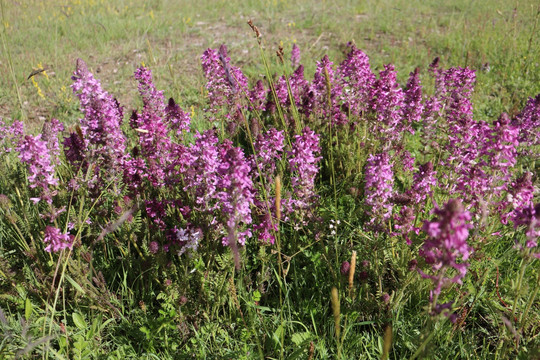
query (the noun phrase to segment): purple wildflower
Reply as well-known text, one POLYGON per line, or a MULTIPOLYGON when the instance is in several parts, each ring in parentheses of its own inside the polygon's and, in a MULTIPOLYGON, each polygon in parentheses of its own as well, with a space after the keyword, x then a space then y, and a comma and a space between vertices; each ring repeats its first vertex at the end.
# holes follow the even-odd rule
POLYGON ((332 66, 333 64, 326 55, 317 64, 317 68, 314 77, 314 79, 309 89, 309 103, 304 108, 305 114, 314 113, 324 118, 330 117, 331 121, 336 124, 342 124, 348 121, 346 115, 341 112, 340 105, 343 89, 335 74, 332 66))
MULTIPOLYGON (((237 238, 235 239, 240 245, 244 245, 247 237, 251 237, 251 233, 248 229, 241 231, 236 231, 243 224, 248 225, 252 223, 251 208, 254 202, 254 192, 252 180, 250 176, 251 168, 241 149, 233 146, 230 141, 225 141, 220 149, 222 162, 218 170, 221 176, 219 183, 219 188, 225 190, 218 193, 217 195, 221 203, 221 211, 227 219, 226 221, 229 231, 234 230, 237 238)), ((224 245, 233 245, 229 242, 232 240, 231 234, 224 239, 224 245)))
POLYGON ((248 92, 247 79, 243 74, 239 68, 230 65, 230 59, 227 54, 227 49, 223 44, 217 53, 214 49, 207 49, 203 54, 201 58, 203 71, 207 81, 206 87, 208 94, 210 106, 209 111, 216 114, 222 106, 227 105, 230 109, 248 92))
POLYGON ((219 177, 217 173, 220 162, 217 136, 214 130, 208 130, 201 134, 195 133, 195 142, 188 150, 190 158, 189 166, 187 166, 185 173, 185 178, 186 184, 184 190, 193 193, 197 211, 213 211, 217 206, 214 200, 219 181, 219 177))
MULTIPOLYGON (((284 147, 284 132, 276 130, 274 127, 264 133, 258 135, 254 143, 255 154, 252 161, 257 162, 263 179, 267 182, 271 182, 275 175, 276 163, 281 157, 284 147)), ((254 165, 255 169, 256 165, 254 165)))
POLYGON ((40 134, 36 136, 26 135, 18 142, 17 149, 21 162, 27 164, 29 174, 28 179, 31 188, 40 188, 41 192, 40 199, 47 201, 50 205, 55 192, 50 189, 50 186, 58 186, 58 180, 55 176, 55 167, 48 148, 46 141, 41 140, 42 135, 40 134))
POLYGON ((502 216, 501 220, 505 225, 509 217, 513 222, 519 221, 517 217, 524 209, 528 208, 533 204, 534 192, 534 188, 532 180, 532 173, 526 172, 518 179, 510 184, 506 198, 506 201, 503 202, 502 207, 505 208, 510 205, 511 210, 502 216))
POLYGON ((155 241, 151 241, 149 245, 149 249, 150 253, 155 254, 159 251, 159 244, 155 241))
POLYGON ((410 73, 410 76, 406 86, 406 89, 404 93, 404 106, 403 110, 404 118, 404 123, 402 124, 405 129, 414 134, 414 130, 412 128, 412 123, 419 122, 421 118, 424 111, 424 106, 422 102, 422 88, 418 74, 418 68, 416 68, 415 71, 410 73))
POLYGON ((319 136, 307 127, 303 130, 302 135, 296 135, 292 149, 289 153, 289 165, 293 174, 291 179, 291 183, 296 198, 293 202, 295 208, 301 210, 306 210, 312 207, 316 198, 314 190, 315 186, 314 181, 319 169, 317 164, 323 158, 316 155, 320 152, 319 141, 319 136))
POLYGON ((488 165, 492 171, 500 171, 503 176, 501 180, 507 182, 509 175, 509 169, 513 168, 516 163, 519 129, 514 127, 511 123, 509 116, 505 113, 503 113, 498 120, 493 123, 493 127, 486 130, 484 137, 487 141, 484 141, 484 147, 482 150, 482 154, 488 156, 488 165))
POLYGON ((292 68, 296 68, 298 67, 300 63, 300 59, 301 55, 300 56, 300 51, 299 47, 295 44, 293 44, 291 54, 291 64, 292 68))
POLYGON ((190 127, 191 119, 188 113, 184 112, 175 102, 173 98, 170 98, 167 106, 165 109, 165 121, 168 125, 170 129, 174 131, 179 139, 183 139, 183 132, 190 132, 190 127))
MULTIPOLYGON (((148 174, 153 186, 161 186, 166 182, 167 170, 173 160, 171 157, 173 145, 168 134, 168 129, 164 121, 165 113, 165 105, 162 91, 158 91, 154 86, 151 71, 145 67, 141 67, 135 71, 135 79, 139 82, 138 86, 139 92, 143 100, 143 111, 139 114, 133 113, 131 124, 136 127, 139 137, 139 141, 142 157, 146 159, 148 170, 148 174)), ((168 110, 175 111, 179 110, 173 106, 168 110)))
POLYGON ((254 183, 259 184, 258 193, 255 199, 255 204, 258 210, 259 216, 259 224, 253 225, 259 234, 259 240, 265 243, 274 243, 274 239, 273 232, 277 231, 277 221, 272 221, 272 216, 275 216, 275 199, 269 195, 271 192, 271 186, 276 175, 276 163, 281 159, 284 146, 284 133, 273 128, 263 134, 259 134, 254 143, 254 147, 255 153, 252 157, 251 162, 252 163, 254 183), (265 198, 264 194, 267 194, 265 198))
POLYGON ((0 120, 0 151, 6 153, 10 153, 13 149, 9 146, 13 143, 18 143, 22 138, 24 134, 24 124, 20 121, 14 121, 11 126, 5 126, 4 122, 0 120))
POLYGON ((340 269, 341 274, 344 276, 348 275, 350 268, 350 263, 347 261, 343 261, 345 262, 342 262, 340 269))
POLYGON ((64 138, 63 147, 64 152, 68 162, 77 168, 80 167, 85 158, 85 153, 86 149, 84 139, 81 137, 82 133, 72 132, 68 137, 64 138))
POLYGON ((396 77, 396 72, 393 65, 385 65, 385 69, 380 72, 379 77, 373 84, 373 92, 371 100, 370 107, 376 116, 376 128, 375 133, 380 134, 382 140, 388 143, 396 140, 401 137, 398 126, 402 120, 403 114, 404 96, 403 91, 397 82, 396 77))
POLYGON ((73 244, 74 237, 68 234, 63 234, 59 229, 55 227, 47 226, 45 229, 44 243, 48 245, 44 248, 48 252, 56 252, 67 248, 71 248, 73 244))
POLYGON ((516 229, 519 226, 524 225, 526 229, 526 235, 527 239, 526 246, 528 248, 535 248, 538 244, 537 240, 540 235, 540 203, 533 206, 532 204, 522 210, 517 212, 514 220, 516 229))
POLYGON ((413 183, 411 187, 407 192, 407 195, 412 199, 414 204, 419 205, 425 201, 427 197, 433 195, 433 189, 437 186, 438 182, 436 176, 437 172, 433 170, 433 166, 431 162, 427 162, 426 164, 420 166, 417 172, 413 176, 413 183))
POLYGON ((258 80, 255 85, 253 89, 249 92, 249 96, 251 108, 251 110, 264 111, 266 107, 266 100, 269 90, 265 88, 264 84, 263 84, 262 80, 258 80))
POLYGON ((54 118, 44 123, 42 131, 42 140, 46 142, 53 162, 57 165, 60 163, 60 151, 58 137, 59 132, 64 131, 64 125, 54 118))
MULTIPOLYGON (((80 100, 80 110, 84 114, 84 118, 80 120, 80 127, 84 139, 85 145, 90 151, 88 155, 93 162, 99 167, 111 174, 117 172, 121 167, 125 158, 125 145, 126 139, 120 128, 123 115, 121 108, 113 97, 102 89, 100 82, 94 78, 92 74, 88 71, 86 64, 78 58, 76 71, 74 72, 72 88, 80 100)), ((73 146, 73 142, 69 145, 73 146)))
POLYGON ((371 97, 372 88, 376 78, 370 67, 368 56, 352 44, 350 44, 351 50, 344 61, 340 64, 337 70, 339 78, 340 78, 344 89, 342 95, 343 100, 347 105, 352 114, 357 115, 367 110, 371 97))
POLYGON ((530 149, 540 144, 540 93, 534 98, 530 98, 524 108, 515 118, 512 123, 515 128, 519 130, 519 141, 520 145, 523 149, 522 152, 528 155, 532 155, 538 158, 538 152, 531 151, 530 149))
POLYGON ((473 250, 467 243, 466 240, 472 227, 470 213, 464 209, 460 200, 452 199, 447 203, 443 209, 435 209, 436 219, 432 221, 425 222, 423 229, 427 233, 428 237, 419 253, 425 260, 427 264, 431 265, 435 275, 429 275, 420 271, 421 275, 432 280, 435 287, 434 292, 438 295, 441 291, 442 287, 450 283, 457 283, 461 284, 461 279, 465 276, 468 265, 466 261, 473 250), (459 272, 452 278, 445 278, 445 272, 452 268, 459 272), (459 260, 463 261, 458 263, 459 260))
POLYGON ((392 167, 388 153, 374 155, 369 155, 365 171, 365 202, 369 209, 369 214, 371 218, 369 222, 370 226, 377 230, 386 228, 386 223, 391 215, 393 206, 389 200, 392 195, 394 181, 393 176, 392 167))
MULTIPOLYGON (((289 82, 291 93, 295 103, 295 106, 298 107, 302 106, 303 99, 305 95, 309 89, 309 83, 304 77, 304 68, 301 64, 293 73, 289 78, 289 82)), ((291 106, 289 91, 287 84, 287 79, 283 76, 279 78, 276 84, 276 88, 275 88, 277 97, 281 105, 287 107, 291 106)))

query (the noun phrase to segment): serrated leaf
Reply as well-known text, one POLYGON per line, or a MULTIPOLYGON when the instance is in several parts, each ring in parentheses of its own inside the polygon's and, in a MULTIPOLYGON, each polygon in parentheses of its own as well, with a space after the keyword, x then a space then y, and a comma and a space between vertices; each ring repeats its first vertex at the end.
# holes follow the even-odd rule
POLYGON ((294 333, 291 338, 292 342, 297 346, 299 346, 307 340, 309 339, 311 334, 308 332, 297 332, 299 333, 294 333))

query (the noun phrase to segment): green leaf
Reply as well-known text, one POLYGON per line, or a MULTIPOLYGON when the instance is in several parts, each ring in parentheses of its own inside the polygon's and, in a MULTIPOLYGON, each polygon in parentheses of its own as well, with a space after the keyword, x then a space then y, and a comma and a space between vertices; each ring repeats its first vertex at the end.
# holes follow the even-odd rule
POLYGON ((75 289, 80 292, 84 295, 85 295, 85 292, 83 288, 72 278, 67 274, 65 276, 66 278, 75 289))
POLYGON ((30 297, 26 297, 25 308, 25 318, 27 322, 29 321, 33 311, 33 306, 29 298, 30 297))
POLYGON ((253 301, 257 302, 260 301, 261 297, 261 292, 260 294, 259 290, 255 290, 253 293, 253 301))
POLYGON ((299 333, 294 333, 291 338, 292 342, 297 346, 301 345, 303 343, 310 338, 311 334, 308 332, 297 332, 299 333))
POLYGON ((87 328, 87 325, 85 321, 83 316, 78 313, 73 313, 72 316, 74 323, 78 329, 83 330, 87 328))

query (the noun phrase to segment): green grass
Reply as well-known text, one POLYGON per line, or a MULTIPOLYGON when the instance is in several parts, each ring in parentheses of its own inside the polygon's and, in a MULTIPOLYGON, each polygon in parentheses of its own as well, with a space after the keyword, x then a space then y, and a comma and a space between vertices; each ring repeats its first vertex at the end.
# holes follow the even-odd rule
POLYGON ((76 106, 70 99, 70 78, 76 58, 84 59, 110 92, 126 105, 137 106, 129 102, 134 96, 125 91, 133 88, 132 73, 142 62, 152 67, 159 87, 178 100, 187 108, 193 105, 196 110, 202 110, 200 56, 206 48, 227 44, 232 59, 253 79, 265 74, 247 20, 252 19, 262 32, 265 45, 272 54, 281 42, 287 52, 294 41, 300 46, 308 75, 314 70, 316 61, 326 54, 337 62, 342 60, 347 41, 353 41, 368 54, 375 70, 388 63, 395 64, 403 84, 407 75, 417 67, 424 69, 438 55, 445 66, 468 66, 477 70, 478 80, 474 100, 478 117, 493 119, 503 111, 514 113, 521 108, 527 98, 540 92, 540 40, 539 8, 535 1, 504 1, 474 2, 458 0, 444 2, 436 1, 189 1, 156 0, 142 2, 136 1, 13 1, 3 0, 4 38, 12 59, 16 86, 20 89, 22 105, 18 104, 7 53, 3 51, 0 66, 0 116, 18 118, 25 116, 35 123, 54 115, 60 118, 73 117, 76 106), (36 88, 27 77, 39 63, 48 68, 49 80, 41 74, 35 77, 45 98, 38 96, 36 88))

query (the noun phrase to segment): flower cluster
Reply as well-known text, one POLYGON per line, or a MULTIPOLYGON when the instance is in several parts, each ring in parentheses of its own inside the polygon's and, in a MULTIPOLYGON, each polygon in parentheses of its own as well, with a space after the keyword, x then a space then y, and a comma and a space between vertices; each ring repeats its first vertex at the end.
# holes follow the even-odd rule
MULTIPOLYGON (((135 71, 135 78, 138 82, 138 89, 143 101, 143 111, 139 114, 134 112, 131 118, 130 125, 138 132, 141 157, 145 159, 148 168, 147 173, 150 180, 153 186, 162 186, 166 180, 166 171, 171 166, 173 151, 173 145, 168 134, 168 128, 165 122, 165 105, 162 91, 158 91, 154 86, 151 71, 145 67, 141 67, 135 71)), ((172 103, 171 111, 179 112, 172 103)), ((179 131, 185 126, 181 125, 179 131)), ((134 172, 131 168, 128 172, 134 172)))
MULTIPOLYGON (((208 97, 210 106, 208 110, 212 113, 217 113, 224 105, 232 109, 248 92, 247 79, 243 74, 239 68, 230 65, 230 59, 227 53, 227 49, 225 45, 221 45, 218 52, 212 49, 207 49, 203 54, 201 58, 203 71, 207 81, 206 88, 208 91, 208 97)), ((226 116, 230 117, 233 111, 226 116)))
POLYGON ((540 145, 540 94, 534 98, 530 98, 522 111, 516 116, 512 122, 513 126, 517 129, 519 129, 519 141, 521 148, 521 152, 525 155, 531 155, 536 158, 538 158, 538 152, 531 151, 533 147, 540 145))
POLYGON ((300 59, 301 55, 300 56, 300 51, 299 47, 295 44, 293 44, 291 54, 291 64, 292 68, 296 68, 298 67, 300 63, 300 59))
POLYGON ((291 182, 295 198, 292 202, 293 209, 302 210, 307 210, 313 207, 316 198, 315 189, 315 178, 319 171, 318 162, 323 158, 316 155, 320 152, 319 141, 319 135, 317 134, 308 127, 305 127, 301 135, 295 135, 295 141, 289 154, 289 165, 292 173, 291 182))
POLYGON ((44 233, 44 243, 48 245, 44 249, 49 252, 56 252, 64 249, 71 248, 73 244, 74 237, 68 234, 64 234, 58 228, 50 226, 46 226, 44 233))
POLYGON ((254 202, 254 192, 252 180, 250 176, 251 167, 249 166, 249 162, 245 159, 244 154, 240 148, 233 147, 231 141, 225 141, 221 149, 221 154, 222 162, 218 170, 221 176, 219 184, 219 188, 224 190, 219 193, 218 197, 221 203, 220 206, 222 212, 226 218, 226 225, 230 235, 224 239, 224 245, 231 245, 230 241, 236 241, 241 245, 245 245, 246 239, 252 236, 251 231, 248 229, 237 231, 243 225, 248 225, 252 223, 251 208, 254 202), (230 234, 234 230, 234 236, 230 234))
POLYGON ((423 277, 431 279, 434 284, 434 292, 438 295, 441 291, 442 287, 451 283, 460 283, 467 271, 468 263, 465 262, 469 257, 473 250, 467 243, 467 238, 472 227, 471 221, 471 214, 463 208, 461 201, 456 199, 452 199, 441 209, 435 209, 436 219, 424 223, 423 229, 428 236, 419 254, 425 259, 427 264, 431 265, 435 275, 428 275, 421 271, 420 272, 423 277), (451 269, 457 270, 457 274, 452 277, 447 277, 447 272, 451 269))
MULTIPOLYGON (((534 248, 538 246, 538 242, 537 241, 540 236, 540 203, 534 205, 530 205, 517 212, 515 218, 514 222, 516 227, 521 226, 525 226, 527 239, 526 246, 528 248, 534 248)), ((540 252, 532 255, 540 259, 540 252)))
POLYGON ((391 202, 389 201, 392 195, 394 181, 393 176, 392 167, 388 153, 380 153, 382 154, 369 155, 365 170, 365 202, 369 209, 368 211, 371 218, 368 224, 377 231, 385 229, 387 221, 390 218, 393 206, 391 202))
POLYGON ((315 72, 313 81, 309 88, 309 102, 303 107, 306 114, 314 113, 324 119, 329 119, 329 121, 335 124, 343 124, 347 122, 347 117, 341 110, 340 102, 341 100, 343 89, 332 67, 333 63, 329 60, 328 56, 324 56, 317 64, 317 68, 315 72))
POLYGON ((55 175, 55 162, 51 158, 49 150, 47 147, 47 141, 41 140, 42 134, 35 135, 37 136, 26 135, 19 140, 16 150, 19 152, 19 159, 28 166, 28 180, 30 188, 39 188, 41 193, 39 198, 34 198, 33 201, 37 202, 43 200, 51 204, 55 191, 50 188, 58 185, 58 180, 55 175))
POLYGON ((71 151, 79 154, 102 170, 105 175, 113 176, 121 170, 125 157, 126 139, 120 127, 123 116, 122 108, 112 96, 102 89, 100 82, 93 77, 83 60, 78 59, 76 70, 72 78, 74 82, 72 88, 80 101, 80 109, 84 116, 80 121, 80 128, 81 134, 77 134, 82 138, 82 149, 78 150, 81 144, 75 144, 75 134, 69 137, 70 141, 67 144, 71 151))
POLYGON ((421 121, 422 115, 424 111, 424 105, 422 101, 422 88, 419 77, 419 71, 417 67, 414 72, 411 72, 404 93, 404 104, 403 111, 404 121, 402 124, 403 128, 414 134, 414 131, 412 127, 412 123, 421 121))
POLYGON ((388 142, 393 142, 402 137, 398 127, 399 127, 403 117, 404 97, 403 91, 397 82, 396 78, 397 74, 393 65, 385 65, 385 69, 380 72, 379 77, 374 83, 372 97, 370 103, 370 108, 375 114, 377 120, 375 124, 377 128, 376 133, 380 135, 383 141, 388 142))
POLYGON ((368 110, 368 106, 372 96, 373 86, 375 82, 376 78, 370 67, 368 55, 358 49, 353 44, 349 44, 351 50, 344 61, 340 64, 337 70, 344 90, 342 96, 342 98, 348 109, 352 114, 357 115, 368 110))
MULTIPOLYGON (((294 100, 294 104, 297 108, 303 106, 309 88, 309 83, 304 77, 304 68, 301 64, 293 73, 288 79, 291 93, 294 100)), ((276 84, 276 93, 278 100, 282 106, 291 106, 288 86, 286 76, 281 76, 276 84)))

